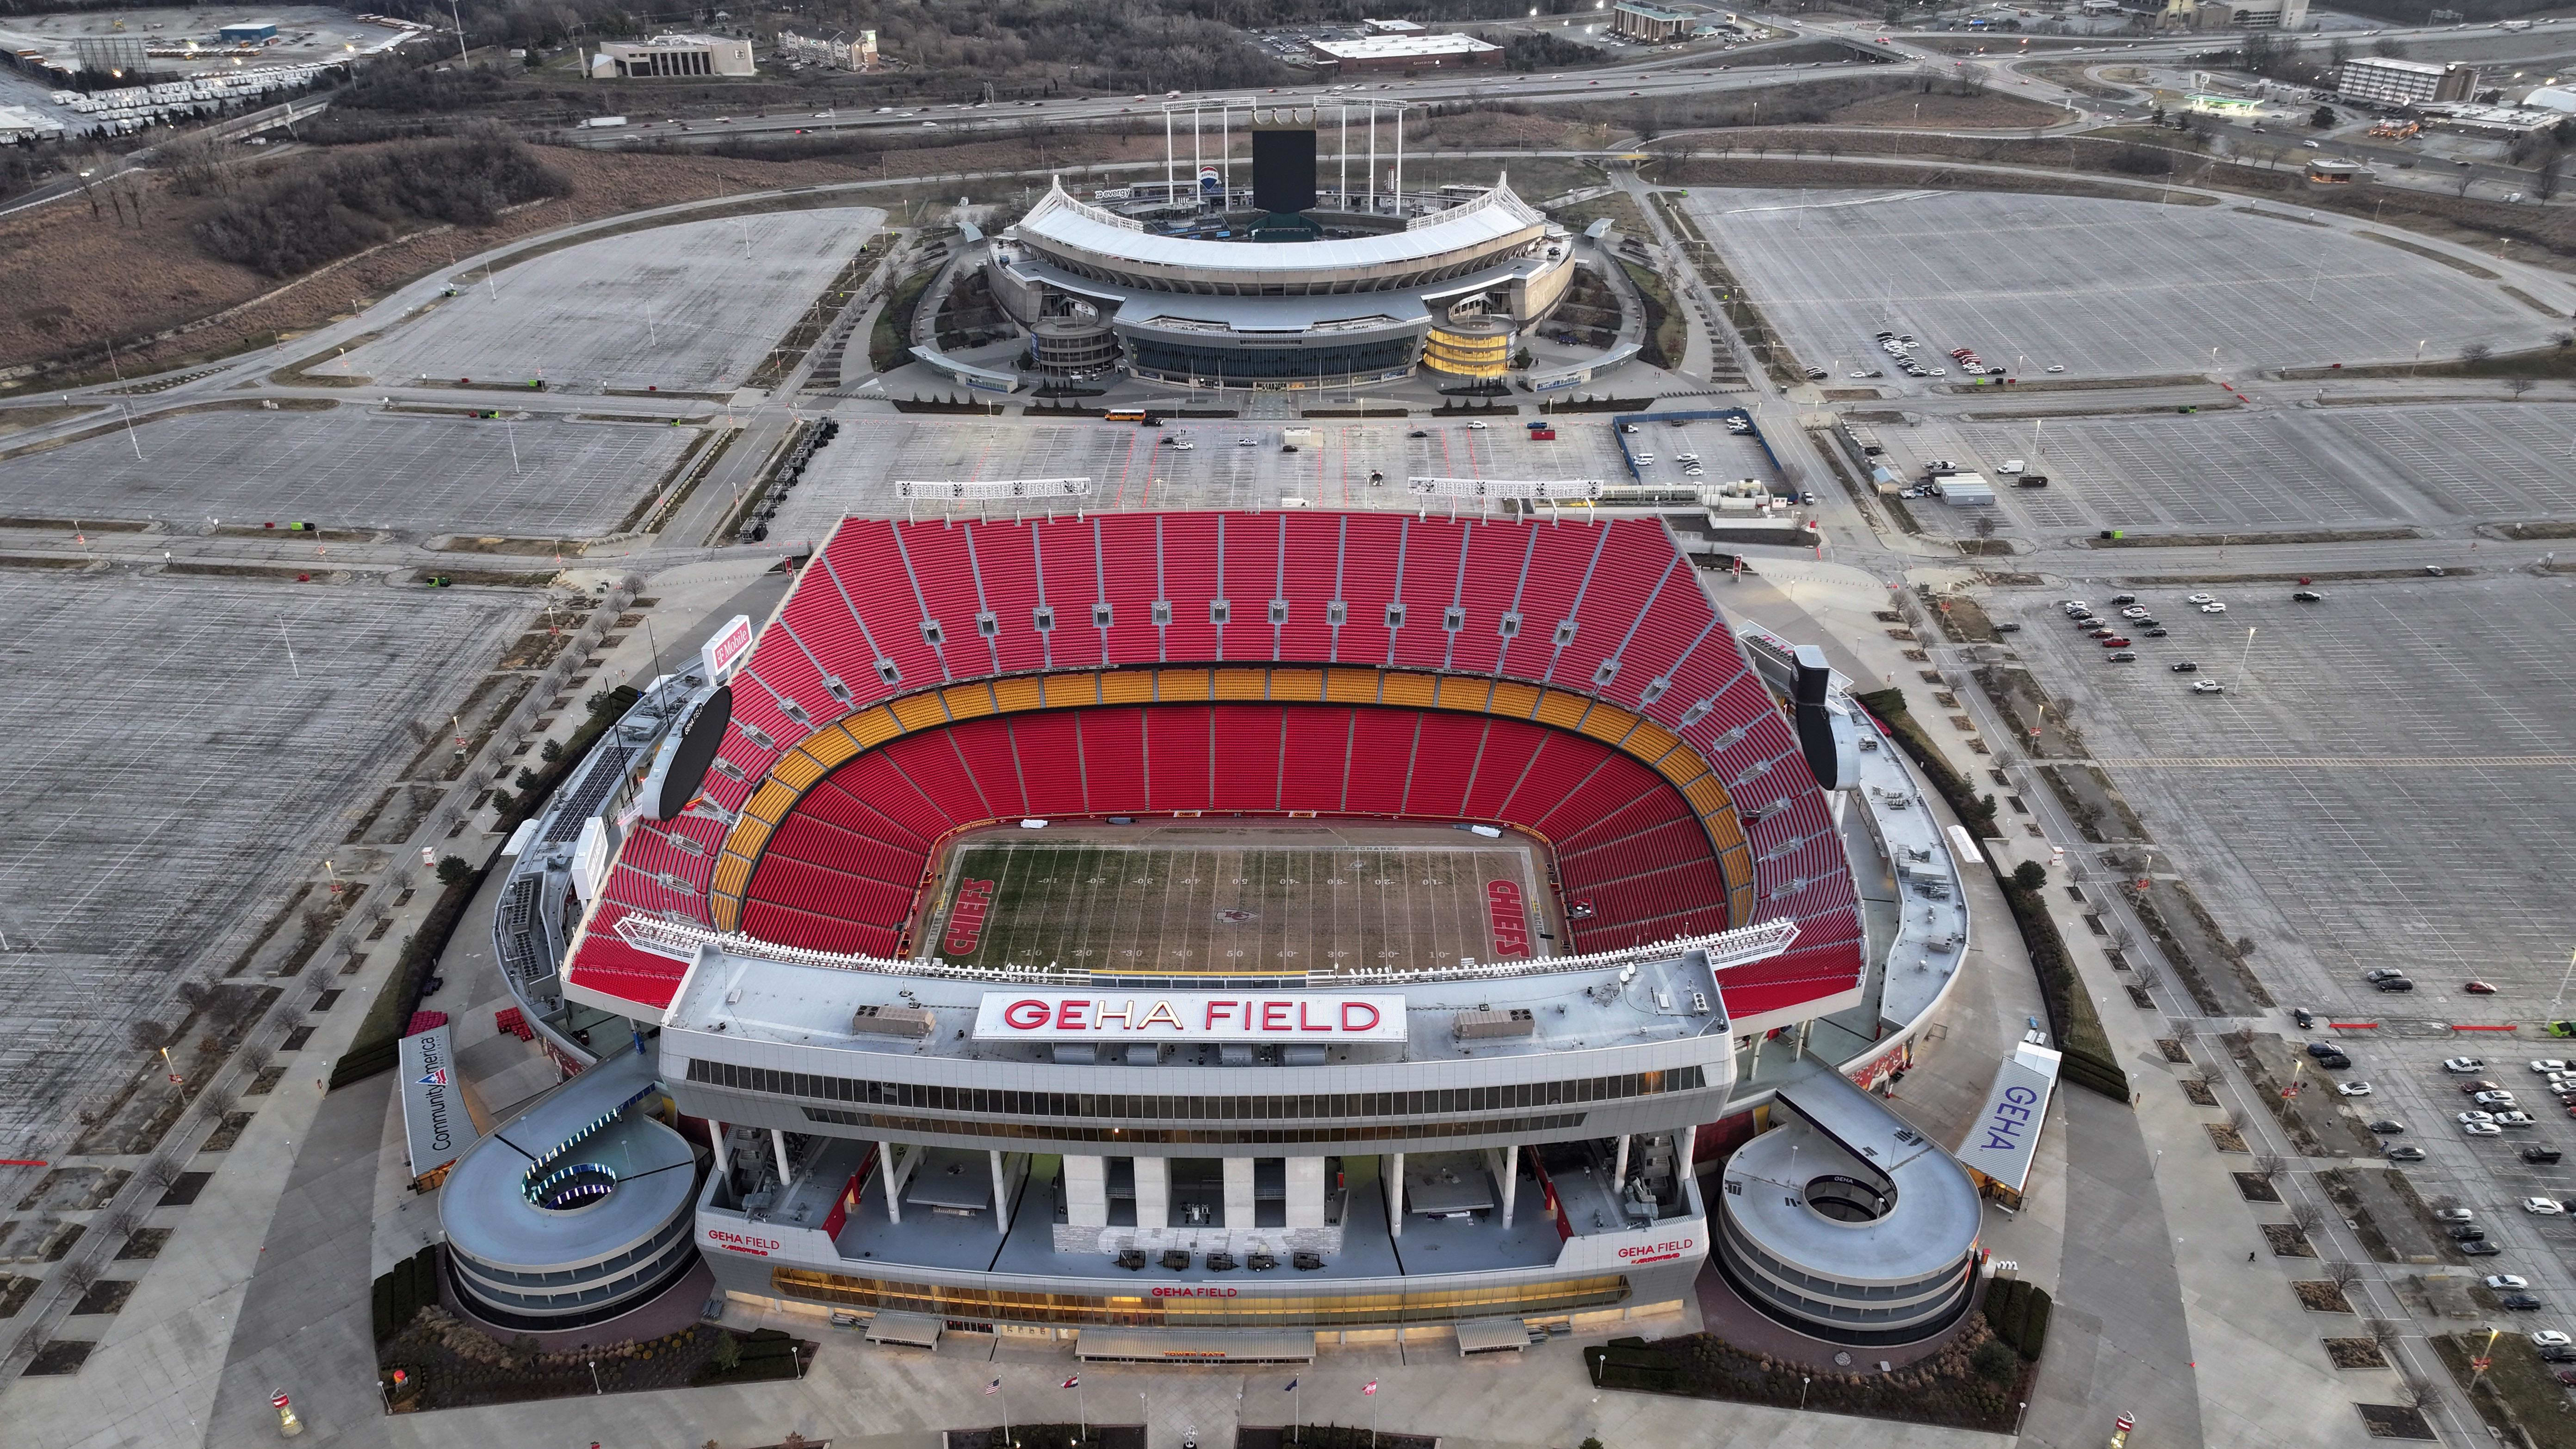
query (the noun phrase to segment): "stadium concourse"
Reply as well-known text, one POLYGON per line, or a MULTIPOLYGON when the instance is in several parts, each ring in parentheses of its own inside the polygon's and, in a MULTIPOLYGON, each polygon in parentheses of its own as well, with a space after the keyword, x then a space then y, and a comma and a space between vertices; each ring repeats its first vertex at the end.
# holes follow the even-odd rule
POLYGON ((813 558, 731 686, 732 718, 704 785, 706 805, 667 822, 641 821, 627 838, 570 959, 569 993, 608 1010, 659 1014, 680 982, 680 964, 629 945, 615 929, 629 911, 683 918, 777 943, 888 957, 905 955, 939 845, 958 831, 1025 818, 1225 814, 1462 821, 1520 828, 1551 842, 1578 949, 1605 950, 1781 919, 1799 925, 1793 952, 1728 973, 1725 1004, 1739 1027, 1855 992, 1863 970, 1856 896, 1830 812, 1786 724, 1668 532, 1652 519, 1569 523, 1284 512, 1133 514, 1004 522, 846 520, 813 558))

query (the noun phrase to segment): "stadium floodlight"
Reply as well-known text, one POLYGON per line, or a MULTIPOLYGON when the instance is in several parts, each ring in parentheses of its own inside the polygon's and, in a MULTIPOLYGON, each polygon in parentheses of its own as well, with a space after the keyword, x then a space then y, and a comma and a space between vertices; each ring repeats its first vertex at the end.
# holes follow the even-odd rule
POLYGON ((1408 491, 1420 496, 1452 498, 1553 500, 1560 499, 1599 499, 1605 484, 1599 479, 1518 480, 1447 477, 1412 477, 1407 480, 1408 491))
POLYGON ((1092 480, 1088 477, 979 480, 898 481, 895 486, 899 498, 917 501, 982 501, 1033 498, 1085 497, 1090 493, 1092 480))

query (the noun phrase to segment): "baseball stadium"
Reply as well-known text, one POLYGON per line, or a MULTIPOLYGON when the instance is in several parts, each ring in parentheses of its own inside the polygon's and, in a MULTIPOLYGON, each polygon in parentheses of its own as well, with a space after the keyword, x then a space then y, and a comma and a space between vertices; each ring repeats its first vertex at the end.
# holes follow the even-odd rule
POLYGON ((1967 947, 1958 845, 1930 827, 1919 787, 1819 654, 1722 616, 1698 567, 1660 520, 1297 510, 846 520, 803 561, 771 618, 720 624, 698 662, 655 681, 517 846, 496 929, 509 980, 556 1050, 607 1059, 466 1154, 441 1199, 459 1300, 500 1324, 559 1327, 617 1316, 668 1287, 689 1243, 730 1296, 840 1318, 890 1342, 999 1330, 1070 1338, 1088 1360, 1303 1361, 1323 1342, 1437 1333, 1469 1353, 1687 1308, 1712 1257, 1743 1299, 1795 1332, 1838 1343, 1900 1343, 1938 1332, 1967 1308, 1978 1274, 1979 1185, 1864 1090, 1899 1074, 1967 947))

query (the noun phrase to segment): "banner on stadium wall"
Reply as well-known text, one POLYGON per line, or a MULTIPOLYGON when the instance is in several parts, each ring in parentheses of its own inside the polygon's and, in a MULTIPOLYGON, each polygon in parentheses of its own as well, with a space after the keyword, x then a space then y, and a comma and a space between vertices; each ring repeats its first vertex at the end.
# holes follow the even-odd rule
POLYGON ((974 1028, 974 1039, 1035 1042, 1142 1040, 1237 1042, 1404 1042, 1407 1038, 1404 996, 1392 994, 1153 992, 984 992, 974 1028))

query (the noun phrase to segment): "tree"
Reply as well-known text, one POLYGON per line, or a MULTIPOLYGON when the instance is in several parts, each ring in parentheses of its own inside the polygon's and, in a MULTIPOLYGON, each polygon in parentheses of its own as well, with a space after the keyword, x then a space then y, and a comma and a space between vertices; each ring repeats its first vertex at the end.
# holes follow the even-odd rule
POLYGON ((738 1339, 729 1331, 719 1330, 718 1342, 713 1353, 713 1364, 719 1372, 731 1373, 739 1364, 741 1359, 741 1347, 738 1339))
POLYGON ((2331 128, 2339 120, 2336 113, 2330 105, 2320 105, 2310 114, 2309 123, 2312 128, 2322 130, 2331 128))
POLYGON ((2459 359, 2464 363, 2474 367, 2489 360, 2493 352, 2492 345, 2482 341, 2475 341, 2462 346, 2459 359))
POLYGON ((2337 1260, 2328 1263, 2325 1267, 2327 1278, 2339 1287, 2348 1287, 2361 1279, 2362 1271, 2358 1264, 2342 1260, 2337 1260))
POLYGON ((129 1045, 148 1052, 160 1050, 167 1045, 171 1037, 170 1028, 156 1021, 142 1020, 130 1023, 127 1032, 129 1045))
POLYGON ((2010 878, 2013 885, 2024 891, 2036 891, 2045 887, 2047 880, 2046 866, 2036 861, 2024 861, 2015 868, 2010 878))
POLYGON ((2530 391, 2536 384, 2535 379, 2525 376, 2519 376, 2508 379, 2506 385, 2511 395, 2518 399, 2530 391))
POLYGON ((437 870, 438 879, 444 884, 454 885, 472 876, 473 867, 461 857, 450 855, 441 858, 437 870))
POLYGON ((2328 50, 2329 63, 2338 70, 2352 58, 2353 48, 2350 39, 2339 35, 2329 41, 2328 50))

